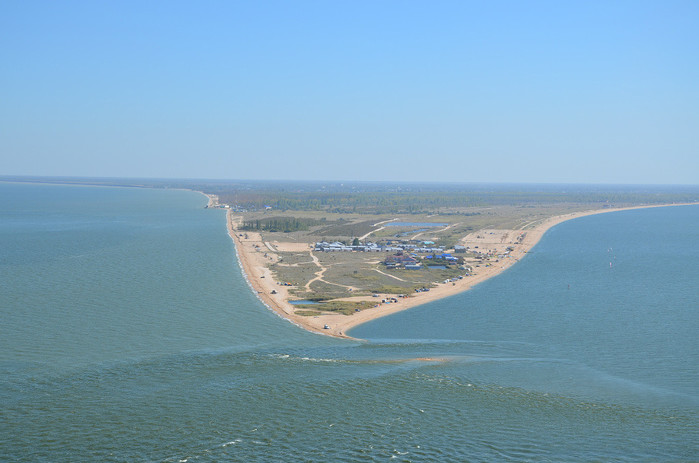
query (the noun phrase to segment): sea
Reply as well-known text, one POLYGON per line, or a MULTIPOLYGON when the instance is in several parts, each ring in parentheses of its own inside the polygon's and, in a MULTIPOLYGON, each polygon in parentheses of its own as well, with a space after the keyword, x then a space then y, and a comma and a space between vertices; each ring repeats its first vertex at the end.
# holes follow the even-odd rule
POLYGON ((699 205, 621 211, 579 218, 554 226, 520 263, 466 292, 358 326, 348 334, 362 340, 342 340, 309 333, 274 314, 255 297, 242 273, 220 209, 206 209, 207 198, 193 191, 16 183, 0 183, 0 460, 23 462, 113 461, 118 462, 528 462, 614 462, 699 461, 699 205))

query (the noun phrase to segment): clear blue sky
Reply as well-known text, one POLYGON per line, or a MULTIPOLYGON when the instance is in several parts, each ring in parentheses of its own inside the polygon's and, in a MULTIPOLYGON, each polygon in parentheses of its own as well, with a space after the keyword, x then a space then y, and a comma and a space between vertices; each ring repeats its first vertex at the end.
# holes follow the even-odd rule
POLYGON ((22 1, 0 2, 0 175, 39 175, 157 177, 492 182, 651 183, 699 184, 699 1, 401 1, 83 1, 22 1))

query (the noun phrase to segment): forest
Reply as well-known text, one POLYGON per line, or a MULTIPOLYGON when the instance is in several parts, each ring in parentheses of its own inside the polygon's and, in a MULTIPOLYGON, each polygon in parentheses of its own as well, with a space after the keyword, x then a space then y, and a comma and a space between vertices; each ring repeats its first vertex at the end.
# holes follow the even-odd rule
POLYGON ((231 185, 221 188, 202 189, 218 195, 221 202, 240 208, 252 211, 270 208, 281 211, 323 211, 337 213, 382 214, 391 213, 414 214, 464 214, 466 208, 506 205, 517 206, 533 206, 563 204, 592 204, 600 207, 619 207, 632 205, 692 202, 699 200, 699 192, 696 187, 629 186, 546 185, 536 185, 416 184, 377 185, 373 184, 335 185, 321 185, 311 183, 299 185, 279 184, 271 182, 242 187, 231 185))

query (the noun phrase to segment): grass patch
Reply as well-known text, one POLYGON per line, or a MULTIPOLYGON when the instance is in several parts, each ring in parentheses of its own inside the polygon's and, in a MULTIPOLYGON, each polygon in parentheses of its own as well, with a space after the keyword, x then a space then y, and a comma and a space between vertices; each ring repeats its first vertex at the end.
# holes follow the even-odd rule
POLYGON ((317 316, 322 315, 322 313, 317 311, 311 310, 298 310, 294 312, 296 315, 305 316, 317 316))
POLYGON ((361 274, 359 270, 357 273, 345 274, 341 275, 344 277, 352 280, 364 282, 375 282, 381 279, 377 274, 373 273, 367 273, 372 271, 369 269, 361 269, 361 274))
POLYGON ((313 291, 306 291, 305 288, 296 288, 288 291, 293 295, 299 299, 303 300, 307 300, 315 302, 322 302, 331 299, 327 295, 318 293, 313 291))
POLYGON ((372 293, 389 294, 404 294, 413 292, 415 289, 424 287, 425 286, 432 286, 428 284, 429 285, 413 285, 402 287, 404 286, 383 285, 372 289, 372 293))
POLYGON ((318 270, 317 266, 311 262, 309 263, 304 263, 293 267, 284 265, 274 264, 269 265, 269 267, 273 273, 276 281, 289 282, 293 285, 303 287, 309 280, 313 278, 318 270))
POLYGON ((350 315, 359 310, 359 311, 374 307, 377 302, 371 301, 328 301, 320 304, 303 304, 295 306, 301 309, 308 309, 308 312, 312 312, 318 310, 322 310, 323 312, 340 313, 346 315, 350 315))
POLYGON ((289 265, 294 264, 312 264, 312 259, 308 252, 300 252, 296 253, 286 252, 277 252, 282 258, 282 263, 289 265))
POLYGON ((350 296, 354 294, 346 288, 340 286, 329 284, 323 281, 314 281, 310 286, 311 291, 316 294, 316 298, 321 297, 327 299, 332 299, 350 296))
POLYGON ((348 238, 361 236, 375 229, 373 225, 376 221, 372 219, 359 222, 345 221, 338 220, 329 226, 312 231, 314 235, 320 235, 335 238, 348 238))

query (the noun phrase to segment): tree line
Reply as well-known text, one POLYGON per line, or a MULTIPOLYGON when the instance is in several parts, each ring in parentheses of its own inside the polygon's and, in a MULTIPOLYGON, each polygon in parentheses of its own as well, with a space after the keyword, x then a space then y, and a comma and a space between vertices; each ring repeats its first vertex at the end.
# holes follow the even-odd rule
POLYGON ((244 221, 239 228, 245 231, 289 232, 302 231, 307 231, 310 227, 322 223, 322 221, 310 218, 282 217, 272 217, 268 218, 265 218, 247 221, 244 221))

